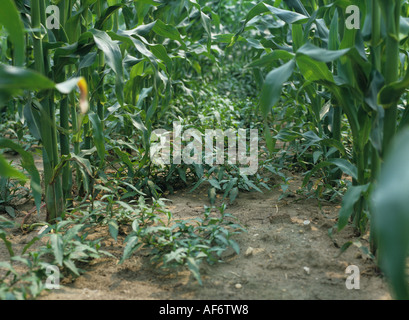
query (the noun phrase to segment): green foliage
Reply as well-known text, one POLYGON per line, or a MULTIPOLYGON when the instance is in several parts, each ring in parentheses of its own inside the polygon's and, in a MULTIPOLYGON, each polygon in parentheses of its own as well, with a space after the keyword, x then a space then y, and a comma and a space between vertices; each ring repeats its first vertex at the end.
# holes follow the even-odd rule
POLYGON ((409 242, 408 234, 409 220, 407 202, 407 196, 409 189, 406 166, 409 153, 408 141, 409 133, 407 129, 399 134, 394 141, 372 196, 371 202, 373 215, 372 218, 373 224, 373 237, 378 249, 378 258, 380 266, 388 278, 395 298, 400 299, 409 299, 409 295, 407 273, 407 258, 409 242))
POLYGON ((154 211, 158 210, 164 212, 163 203, 160 201, 155 202, 149 211, 143 210, 144 204, 143 198, 140 198, 139 205, 140 210, 137 214, 132 223, 132 231, 125 240, 126 244, 120 263, 122 263, 140 248, 149 249, 152 262, 166 269, 173 268, 180 266, 187 266, 198 282, 202 284, 200 273, 200 264, 205 261, 211 264, 221 261, 223 253, 231 246, 238 255, 240 251, 238 244, 232 239, 233 235, 244 230, 241 226, 233 221, 234 217, 225 212, 225 207, 224 205, 218 209, 219 212, 215 215, 210 207, 205 207, 205 211, 202 218, 196 218, 189 220, 172 220, 171 212, 165 212, 166 216, 163 218, 154 211))
MULTIPOLYGON (((78 265, 100 255, 99 242, 85 239, 90 228, 103 225, 117 242, 124 226, 131 226, 121 263, 138 250, 149 249, 155 263, 164 267, 186 266, 200 283, 200 262, 217 262, 228 247, 240 252, 232 236, 240 228, 225 211, 224 203, 215 215, 216 201, 233 203, 241 193, 281 187, 281 199, 290 195, 288 170, 304 173, 303 192, 320 199, 341 200, 342 206, 335 229, 339 232, 351 222, 360 236, 370 230, 372 255, 378 252, 380 265, 389 278, 398 298, 408 297, 403 267, 406 254, 404 182, 397 172, 404 172, 405 147, 402 138, 396 142, 401 149, 391 147, 395 137, 409 122, 406 88, 409 82, 408 61, 408 1, 365 0, 360 2, 361 25, 359 30, 346 28, 348 1, 204 1, 188 0, 164 1, 50 1, 46 0, 18 1, 4 0, 0 18, 0 147, 20 153, 22 170, 18 170, 0 154, 0 205, 12 218, 15 213, 11 203, 27 179, 38 211, 44 199, 49 229, 27 246, 21 256, 16 255, 6 233, 10 222, 0 221, 0 236, 12 258, 1 265, 7 274, 0 284, 0 299, 36 297, 43 289, 41 282, 47 262, 57 264, 64 272, 78 276, 82 270, 78 265), (174 121, 180 122, 184 129, 195 128, 204 136, 206 130, 259 129, 259 171, 253 176, 242 175, 238 164, 217 164, 155 164, 150 157, 152 132, 156 129, 173 130, 174 121), (186 187, 192 192, 206 185, 211 208, 206 207, 203 217, 187 221, 173 219, 161 200, 164 194, 186 187), (60 8, 60 29, 47 29, 45 7, 52 3, 60 8), (32 153, 41 154, 44 168, 43 189, 32 153), (16 261, 25 264, 27 272, 19 274, 14 267, 16 261), (33 251, 26 251, 45 237, 49 242, 33 251), (266 171, 279 180, 277 185, 265 176, 266 171), (154 198, 151 206, 144 201, 154 198)), ((362 246, 360 241, 347 241, 341 252, 353 244, 362 246)), ((228 145, 225 140, 223 152, 227 155, 228 145)))

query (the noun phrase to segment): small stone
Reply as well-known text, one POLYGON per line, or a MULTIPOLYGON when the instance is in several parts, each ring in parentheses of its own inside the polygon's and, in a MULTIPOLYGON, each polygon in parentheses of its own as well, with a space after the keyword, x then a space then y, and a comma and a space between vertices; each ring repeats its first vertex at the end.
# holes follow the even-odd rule
POLYGON ((303 223, 305 229, 306 229, 310 230, 311 228, 311 224, 310 220, 305 220, 303 223))
POLYGON ((303 268, 306 274, 309 275, 310 273, 310 268, 309 267, 305 267, 303 268))
POLYGON ((252 247, 248 247, 245 253, 245 256, 248 257, 252 255, 254 250, 252 247))
POLYGON ((239 283, 238 282, 235 286, 236 289, 241 289, 242 287, 243 286, 239 283))

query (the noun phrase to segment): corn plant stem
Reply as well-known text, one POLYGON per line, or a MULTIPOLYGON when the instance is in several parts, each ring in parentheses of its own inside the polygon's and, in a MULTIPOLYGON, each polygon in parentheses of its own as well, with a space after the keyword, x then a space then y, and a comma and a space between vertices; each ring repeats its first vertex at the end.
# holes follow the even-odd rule
MULTIPOLYGON (((70 162, 67 162, 64 167, 62 171, 62 185, 64 201, 71 198, 72 180, 72 173, 71 169, 70 162)), ((69 114, 68 97, 64 97, 60 102, 60 126, 66 130, 66 132, 69 130, 69 114)), ((70 154, 69 138, 66 133, 60 132, 60 136, 61 156, 68 155, 70 154)), ((67 19, 67 7, 65 1, 61 1, 59 5, 60 9, 60 23, 63 29, 65 29, 65 23, 67 19)), ((60 82, 64 81, 66 77, 66 73, 64 68, 60 74, 56 75, 56 82, 60 82)))
MULTIPOLYGON (((104 85, 103 81, 102 81, 99 88, 98 87, 97 104, 97 113, 101 121, 102 127, 104 127, 103 118, 104 120, 104 106, 102 102, 101 101, 101 97, 104 93, 104 85)), ((98 55, 99 73, 102 74, 104 68, 105 62, 104 53, 102 52, 101 51, 98 55)), ((97 17, 100 18, 102 13, 102 9, 103 3, 105 1, 99 0, 98 0, 97 5, 97 17)))
MULTIPOLYGON (((377 71, 381 72, 382 65, 381 62, 381 14, 379 6, 377 4, 377 0, 372 0, 372 15, 371 50, 372 64, 377 71)), ((378 150, 372 146, 371 159, 371 180, 374 181, 378 175, 380 168, 380 156, 378 150)))
MULTIPOLYGON (((75 93, 71 92, 69 95, 69 99, 71 106, 71 116, 72 126, 73 132, 75 136, 73 143, 74 152, 77 156, 80 152, 80 146, 79 139, 76 137, 79 137, 79 127, 77 114, 76 105, 75 93)), ((70 16, 73 7, 75 2, 75 0, 70 0, 67 12, 68 16, 70 16)), ((74 70, 72 65, 68 65, 68 73, 69 75, 73 74, 74 70)), ((79 173, 79 168, 77 164, 75 164, 76 171, 76 175, 77 179, 78 179, 80 172, 79 173)))
MULTIPOLYGON (((399 29, 400 17, 401 1, 394 1, 395 5, 386 14, 386 18, 387 34, 385 50, 386 59, 383 68, 383 72, 386 86, 398 80, 399 74, 399 29)), ((387 153, 388 146, 391 144, 392 139, 396 132, 397 110, 397 104, 394 104, 385 110, 383 144, 382 157, 387 153)))
MULTIPOLYGON (((51 126, 43 125, 40 129, 41 138, 43 146, 44 186, 45 184, 45 199, 47 211, 47 222, 53 222, 57 217, 61 216, 62 211, 61 190, 61 185, 58 180, 54 183, 50 185, 51 178, 57 161, 57 149, 56 126, 51 126)), ((35 31, 33 41, 35 62, 34 66, 36 71, 45 75, 48 73, 46 69, 43 48, 41 31, 42 18, 45 19, 45 7, 44 0, 33 0, 31 5, 32 13, 32 27, 35 31)), ((42 98, 42 104, 44 109, 54 125, 55 123, 55 115, 53 103, 53 94, 48 90, 42 98)))
MULTIPOLYGON (((84 149, 91 149, 91 145, 90 128, 89 121, 87 121, 84 125, 84 149)), ((82 32, 85 32, 88 27, 88 7, 85 7, 83 13, 83 17, 85 25, 82 26, 82 32)), ((87 67, 83 72, 83 75, 87 82, 90 83, 90 73, 87 67)), ((82 1, 82 4, 86 2, 87 1, 82 1)), ((92 111, 92 107, 90 104, 90 108, 92 111)))

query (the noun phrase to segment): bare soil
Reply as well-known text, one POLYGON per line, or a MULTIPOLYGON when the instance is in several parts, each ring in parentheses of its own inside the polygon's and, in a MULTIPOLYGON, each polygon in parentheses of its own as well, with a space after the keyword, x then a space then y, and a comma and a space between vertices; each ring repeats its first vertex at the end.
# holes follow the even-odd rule
MULTIPOLYGON (((235 236, 235 240, 239 243, 242 252, 238 255, 232 250, 223 254, 223 262, 211 266, 204 263, 201 268, 203 286, 199 285, 188 270, 169 271, 153 268, 149 261, 149 256, 142 252, 138 252, 123 264, 117 265, 123 251, 123 236, 115 243, 104 228, 95 237, 105 237, 103 244, 104 249, 112 253, 116 258, 106 257, 94 260, 85 267, 86 273, 74 280, 63 281, 60 289, 46 292, 39 297, 40 300, 170 300, 174 299, 209 300, 283 300, 305 299, 312 300, 379 300, 391 299, 387 284, 377 269, 373 260, 369 259, 357 246, 352 246, 340 256, 340 247, 349 240, 360 240, 363 245, 369 245, 365 237, 356 238, 352 229, 348 227, 339 233, 335 233, 332 239, 328 236, 328 229, 335 224, 339 205, 328 203, 324 203, 295 194, 279 201, 280 191, 276 190, 263 193, 256 192, 240 193, 234 204, 228 206, 227 212, 233 214, 248 231, 235 236), (358 266, 360 273, 360 289, 347 289, 346 280, 348 276, 345 269, 350 265, 358 266), (308 220, 309 226, 303 223, 308 220)), ((185 219, 202 215, 204 211, 203 205, 208 204, 207 193, 204 188, 192 193, 187 190, 182 190, 166 197, 170 200, 169 207, 175 219, 185 219)), ((36 233, 23 233, 15 229, 11 239, 17 246, 24 246, 36 233)), ((9 260, 7 251, 3 243, 0 246, 0 261, 9 260)), ((295 192, 300 187, 301 179, 295 176, 290 189, 295 192)), ((28 208, 26 204, 17 218, 21 220, 28 208)))

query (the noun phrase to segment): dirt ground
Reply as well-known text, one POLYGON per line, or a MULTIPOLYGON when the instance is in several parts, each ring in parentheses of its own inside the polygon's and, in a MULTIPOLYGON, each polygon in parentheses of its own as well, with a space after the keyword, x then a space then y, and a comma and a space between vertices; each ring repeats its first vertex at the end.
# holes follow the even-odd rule
MULTIPOLYGON (((234 236, 242 251, 238 256, 232 250, 223 254, 224 262, 211 266, 202 264, 203 287, 198 284, 188 270, 169 272, 153 268, 149 262, 149 257, 137 253, 121 265, 117 264, 123 252, 122 242, 115 243, 105 231, 104 249, 112 253, 116 258, 101 258, 93 261, 84 268, 88 271, 72 282, 63 282, 60 289, 46 292, 39 297, 40 300, 94 300, 98 299, 121 300, 186 300, 295 300, 342 300, 349 299, 356 300, 391 299, 387 284, 377 270, 373 261, 366 257, 358 247, 352 246, 340 256, 339 249, 347 240, 355 240, 352 229, 346 228, 331 239, 328 235, 328 229, 334 225, 339 206, 328 203, 321 203, 321 210, 318 201, 296 195, 278 201, 281 192, 277 190, 263 193, 256 192, 240 193, 235 203, 227 208, 227 212, 233 214, 248 231, 234 236), (345 269, 350 265, 358 266, 360 273, 360 289, 346 289, 346 280, 348 276, 345 269), (311 223, 307 226, 303 223, 307 220, 311 223)), ((181 190, 167 197, 170 201, 169 207, 175 219, 199 216, 204 212, 203 205, 208 204, 207 193, 202 189, 192 193, 181 190)), ((12 242, 22 245, 32 238, 33 234, 20 234, 16 232, 13 236, 12 242)), ((0 261, 8 260, 8 254, 3 243, 0 247, 0 261)), ((294 191, 298 188, 301 182, 299 178, 296 177, 290 187, 294 191)), ((367 245, 366 240, 361 238, 362 245, 367 245)))

